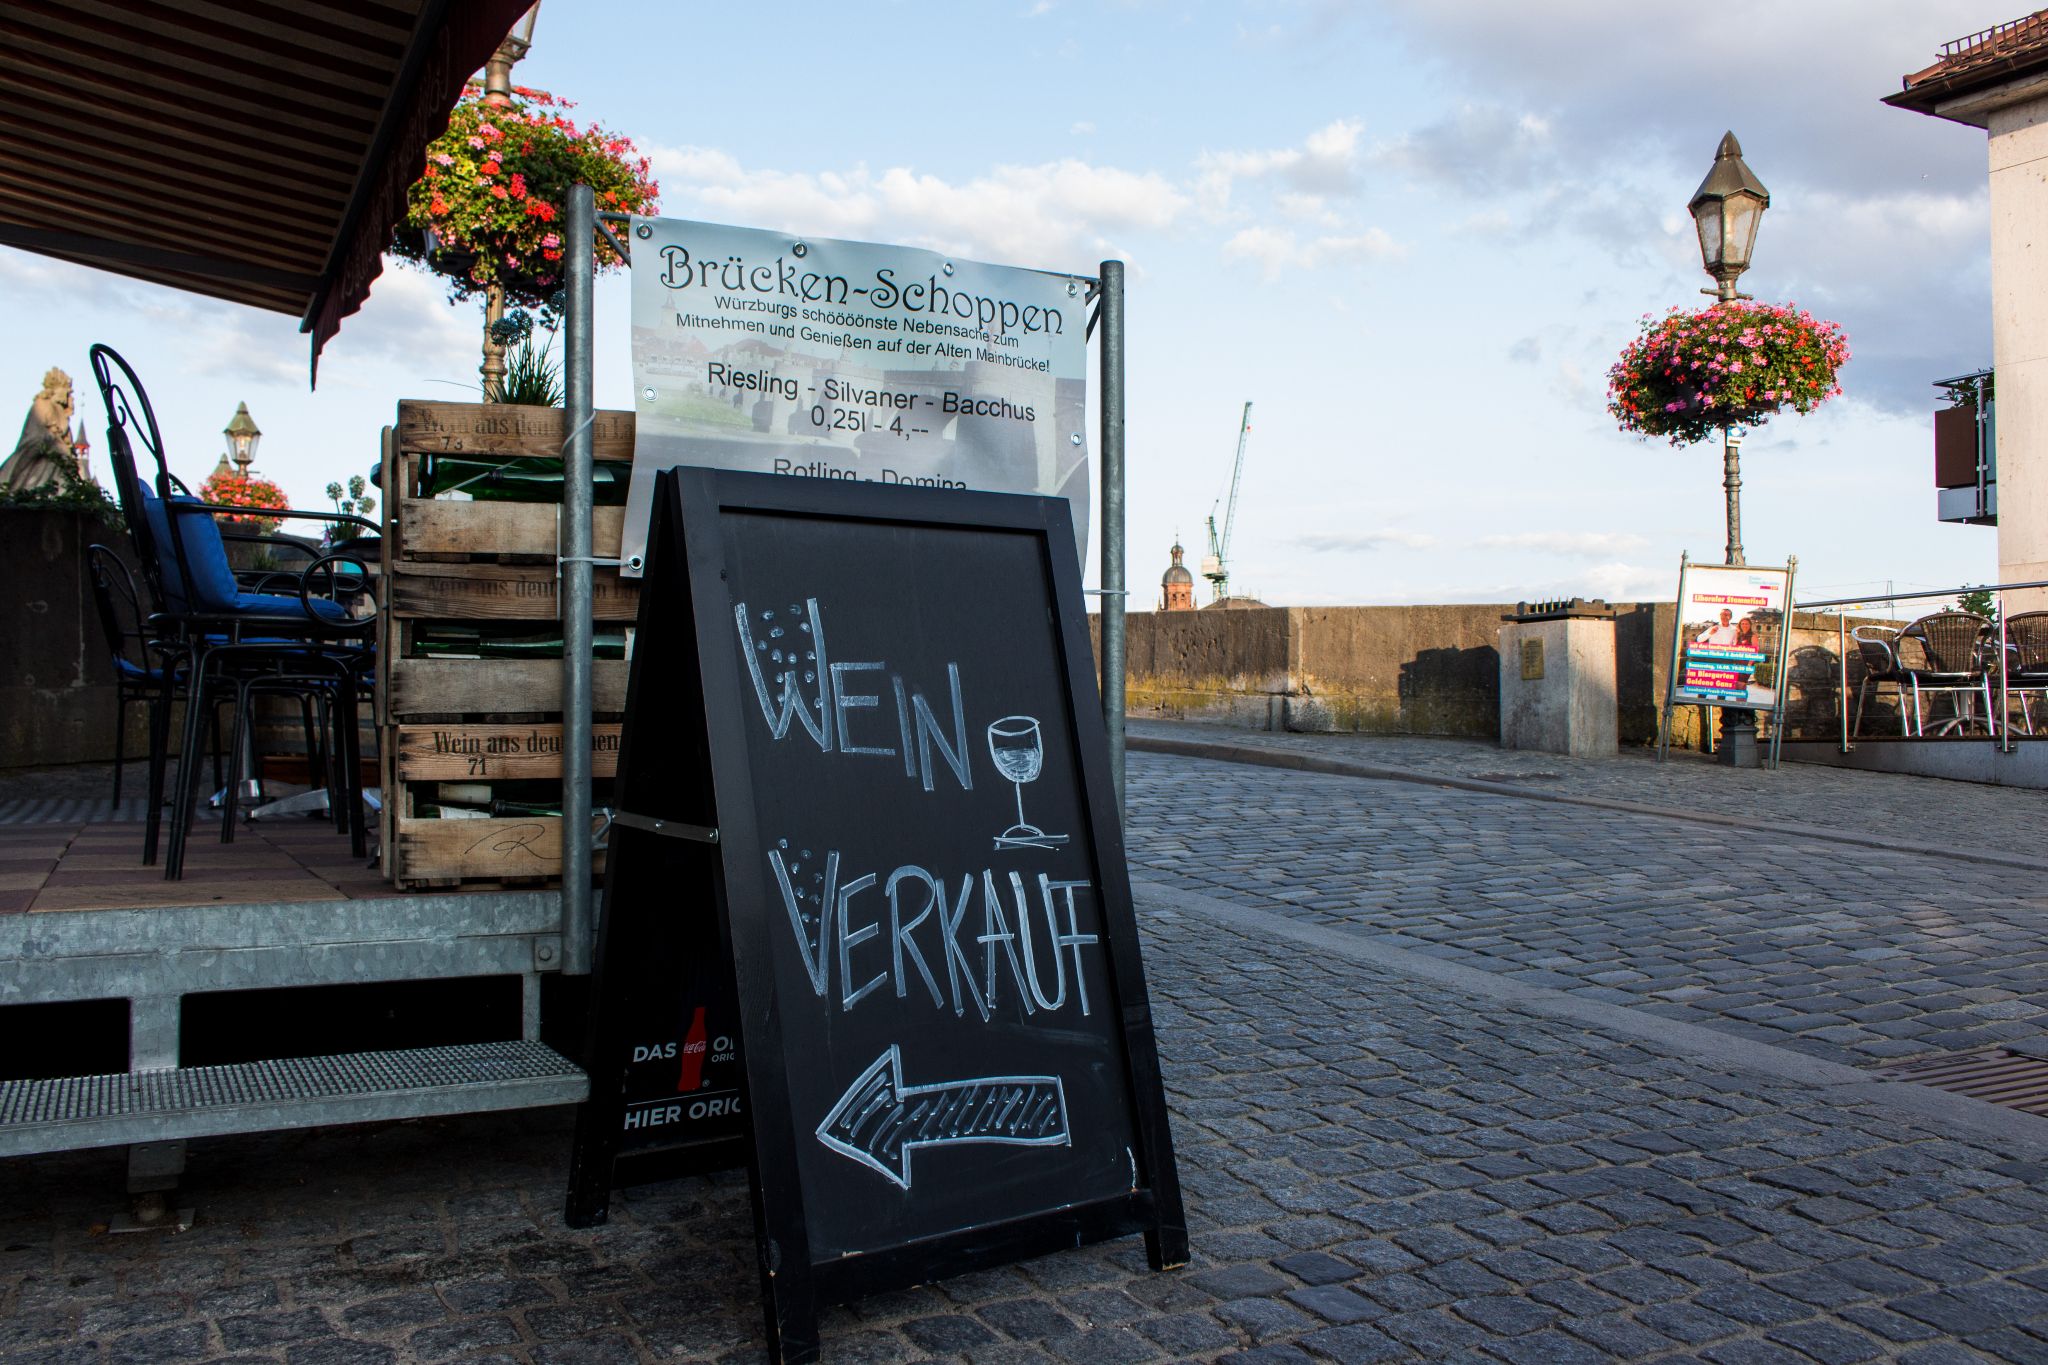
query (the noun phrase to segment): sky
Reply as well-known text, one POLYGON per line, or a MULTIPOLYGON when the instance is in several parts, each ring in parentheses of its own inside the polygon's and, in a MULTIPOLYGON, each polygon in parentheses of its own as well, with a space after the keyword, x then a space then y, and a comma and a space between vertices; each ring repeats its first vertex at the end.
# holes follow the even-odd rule
MULTIPOLYGON (((1719 443, 1680 448, 1619 433, 1605 410, 1606 371, 1646 314, 1703 304, 1704 275, 1686 205, 1729 129, 1772 195, 1743 290, 1841 322, 1852 345, 1842 399, 1753 431, 1743 448, 1743 545, 1756 565, 1798 557, 1801 599, 1992 580, 1996 531, 1934 520, 1930 381, 1990 365, 1985 135, 1878 103, 1949 40, 2020 15, 2012 0, 1738 0, 1699 8, 1624 0, 1218 0, 1214 3, 941 0, 744 7, 544 0, 519 83, 550 89, 651 154, 665 216, 926 247, 981 261, 1092 274, 1106 258, 1128 263, 1129 605, 1151 608, 1176 535, 1196 562, 1228 490, 1242 404, 1254 404, 1231 550, 1232 589, 1279 606, 1672 596, 1681 552, 1718 563, 1724 541, 1719 443)), ((71 372, 97 447, 104 422, 84 358, 95 340, 116 346, 148 384, 178 472, 194 483, 213 467, 239 401, 265 431, 256 466, 303 507, 325 507, 324 486, 369 470, 398 399, 475 396, 481 312, 394 260, 324 355, 315 392, 295 320, 0 249, 0 393, 26 409, 49 365, 71 372)), ((597 403, 632 406, 626 281, 611 275, 597 289, 597 403)))

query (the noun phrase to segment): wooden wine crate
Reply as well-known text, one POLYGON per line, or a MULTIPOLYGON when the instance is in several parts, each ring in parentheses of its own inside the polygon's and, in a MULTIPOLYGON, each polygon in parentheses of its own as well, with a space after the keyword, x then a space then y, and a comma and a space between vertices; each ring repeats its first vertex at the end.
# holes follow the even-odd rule
MULTIPOLYGON (((385 793, 383 864, 386 875, 406 887, 546 884, 560 879, 561 818, 419 819, 415 810, 436 798, 436 783, 560 779, 562 671, 559 659, 413 657, 415 633, 446 623, 530 623, 537 632, 559 628, 560 505, 432 498, 420 493, 427 456, 560 458, 567 424, 562 409, 405 400, 385 433, 382 486, 386 546, 379 660, 379 758, 385 793)), ((628 667, 622 660, 593 660, 593 777, 613 776, 628 667)), ((600 566, 594 572, 592 621, 614 627, 637 617, 638 583, 600 566)), ((593 454, 598 461, 627 462, 633 454, 634 414, 600 410, 593 423, 593 454)), ((617 557, 624 522, 623 507, 598 507, 594 516, 594 555, 617 557)))
MULTIPOLYGON (((558 817, 463 819, 416 819, 398 814, 392 821, 389 860, 398 869, 394 876, 401 886, 422 887, 470 885, 514 886, 558 883, 561 875, 563 820, 558 817)), ((593 854, 593 871, 602 872, 603 853, 593 854)), ((601 821, 592 820, 593 837, 600 831, 601 821)))
MULTIPOLYGON (((551 722, 531 724, 505 723, 404 724, 393 727, 395 775, 399 781, 486 781, 560 777, 562 725, 551 722)), ((592 777, 614 777, 622 724, 606 721, 592 726, 592 777)))

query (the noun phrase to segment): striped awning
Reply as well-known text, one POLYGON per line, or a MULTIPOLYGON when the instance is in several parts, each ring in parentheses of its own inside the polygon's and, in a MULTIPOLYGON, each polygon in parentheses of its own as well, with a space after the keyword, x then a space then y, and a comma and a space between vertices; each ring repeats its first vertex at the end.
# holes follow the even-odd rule
POLYGON ((8 94, 7 136, 0 138, 0 244, 298 317, 317 358, 322 345, 365 300, 427 142, 440 133, 465 80, 480 68, 532 0, 10 0, 0 8, 0 85, 8 94))

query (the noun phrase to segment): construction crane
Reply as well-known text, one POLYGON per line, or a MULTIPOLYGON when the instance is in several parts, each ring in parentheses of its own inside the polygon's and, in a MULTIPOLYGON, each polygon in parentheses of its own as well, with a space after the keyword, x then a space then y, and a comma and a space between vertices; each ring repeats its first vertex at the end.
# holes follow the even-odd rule
POLYGON ((1208 521, 1209 552, 1202 560, 1201 573, 1212 585, 1214 601, 1223 601, 1228 594, 1228 555, 1244 460, 1252 403, 1247 400, 1243 409, 1228 500, 1224 507, 1223 527, 1219 538, 1214 503, 1208 521))

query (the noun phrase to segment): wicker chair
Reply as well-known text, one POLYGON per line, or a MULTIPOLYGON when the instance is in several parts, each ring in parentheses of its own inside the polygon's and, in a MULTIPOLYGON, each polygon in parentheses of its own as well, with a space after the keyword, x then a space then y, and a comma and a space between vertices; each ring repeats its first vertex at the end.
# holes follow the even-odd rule
POLYGON ((1899 711, 1902 735, 1911 735, 1912 731, 1906 696, 1911 679, 1899 662, 1895 644, 1899 631, 1893 627, 1874 625, 1859 625, 1850 632, 1863 666, 1863 676, 1859 683, 1851 735, 1860 734, 1861 719, 1868 694, 1889 684, 1894 688, 1899 711))
POLYGON ((1990 625, 1984 617, 1952 608, 1920 618, 1901 631, 1892 646, 1912 692, 1913 732, 1925 736, 1922 694, 1947 693, 1957 698, 1957 714, 1937 727, 1942 734, 1965 726, 1975 718, 1966 700, 1980 695, 1984 703, 1983 722, 1995 735, 1997 727, 1984 648, 1990 625))
POLYGON ((2035 611, 2012 616, 2004 623, 2007 641, 2006 682, 2008 693, 2017 696, 2021 705, 2023 724, 2027 734, 2034 734, 2029 695, 2037 693, 2048 697, 2048 611, 2035 611))

